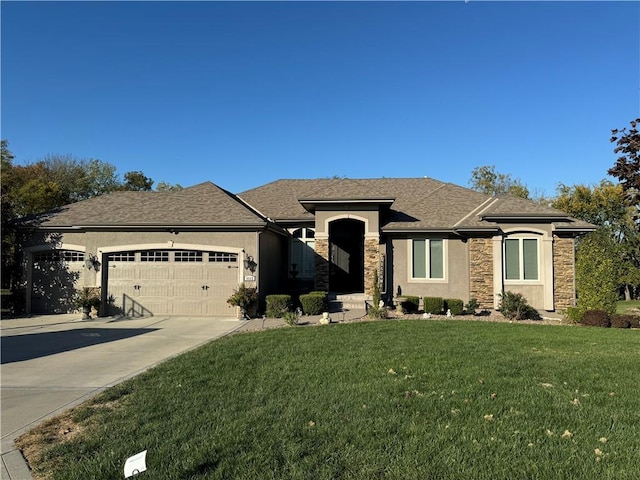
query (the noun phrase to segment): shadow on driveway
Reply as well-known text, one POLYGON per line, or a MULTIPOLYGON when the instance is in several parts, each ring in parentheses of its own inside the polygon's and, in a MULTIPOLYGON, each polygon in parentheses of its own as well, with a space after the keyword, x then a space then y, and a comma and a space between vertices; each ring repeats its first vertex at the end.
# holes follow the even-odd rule
POLYGON ((115 329, 87 328, 85 329, 75 329, 67 331, 7 336, 1 337, 1 364, 5 364, 33 359, 104 343, 112 342, 137 336, 159 330, 151 328, 127 329, 115 329))

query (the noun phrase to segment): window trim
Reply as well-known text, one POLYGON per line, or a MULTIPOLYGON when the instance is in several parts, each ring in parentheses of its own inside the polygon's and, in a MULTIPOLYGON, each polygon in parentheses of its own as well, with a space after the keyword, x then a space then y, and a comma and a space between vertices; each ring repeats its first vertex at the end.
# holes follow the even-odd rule
POLYGON ((539 235, 531 234, 517 234, 504 237, 502 244, 503 266, 502 270, 503 282, 510 285, 538 285, 543 283, 543 276, 541 244, 541 239, 539 235), (524 279, 525 272, 524 245, 524 240, 536 240, 536 254, 537 278, 533 279, 524 279), (507 279, 507 259, 506 246, 508 240, 518 240, 518 260, 519 278, 515 279, 507 279))
POLYGON ((407 258, 407 273, 408 281, 415 283, 448 283, 448 239, 444 237, 412 237, 407 239, 408 244, 407 249, 408 253, 407 258), (430 260, 430 244, 431 240, 442 240, 442 263, 443 267, 442 278, 422 277, 414 277, 413 274, 414 252, 414 240, 425 240, 426 242, 427 248, 425 248, 425 264, 427 272, 429 270, 430 260))

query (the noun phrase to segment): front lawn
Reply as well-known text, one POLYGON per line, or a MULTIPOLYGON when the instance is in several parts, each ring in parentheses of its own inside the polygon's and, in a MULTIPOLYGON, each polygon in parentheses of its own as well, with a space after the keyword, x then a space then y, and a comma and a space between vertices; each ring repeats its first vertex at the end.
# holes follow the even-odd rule
POLYGON ((624 314, 625 313, 629 313, 629 311, 636 311, 640 310, 640 300, 632 300, 630 301, 619 301, 617 304, 616 313, 624 314))
POLYGON ((475 479, 638 479, 640 471, 640 330, 629 330, 461 321, 405 320, 276 329, 227 337, 168 362, 105 393, 54 422, 42 425, 40 435, 31 432, 19 446, 40 454, 40 461, 30 458, 36 471, 56 479, 122 479, 125 458, 147 449, 147 469, 139 479, 475 479))

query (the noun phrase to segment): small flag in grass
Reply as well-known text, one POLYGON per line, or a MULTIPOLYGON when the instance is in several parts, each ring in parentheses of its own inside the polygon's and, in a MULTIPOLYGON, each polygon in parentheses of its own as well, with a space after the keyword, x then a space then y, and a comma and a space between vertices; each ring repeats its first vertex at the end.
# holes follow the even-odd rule
POLYGON ((127 459, 124 466, 124 472, 125 478, 129 478, 142 472, 146 471, 146 459, 147 449, 127 459))

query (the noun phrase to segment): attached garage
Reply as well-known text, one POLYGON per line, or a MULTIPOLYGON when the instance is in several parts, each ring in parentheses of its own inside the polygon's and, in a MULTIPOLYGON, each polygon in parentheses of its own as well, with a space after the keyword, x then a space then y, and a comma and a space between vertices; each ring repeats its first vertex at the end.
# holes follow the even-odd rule
POLYGON ((150 249, 148 250, 123 251, 106 254, 103 266, 103 285, 106 285, 107 297, 125 316, 150 315, 207 315, 216 316, 233 315, 233 311, 225 301, 241 281, 238 253, 223 251, 150 249))

